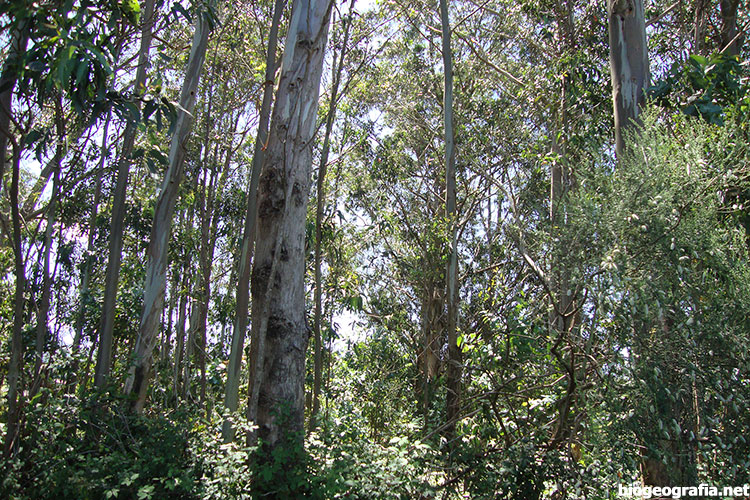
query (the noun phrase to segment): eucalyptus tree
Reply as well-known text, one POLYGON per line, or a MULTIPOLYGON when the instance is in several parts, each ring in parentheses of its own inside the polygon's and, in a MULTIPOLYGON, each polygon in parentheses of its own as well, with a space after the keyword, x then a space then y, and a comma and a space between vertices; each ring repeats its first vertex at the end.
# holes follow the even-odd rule
MULTIPOLYGON (((286 0, 275 0, 266 55, 262 102, 260 110, 251 170, 251 179, 248 187, 247 204, 241 243, 236 299, 235 321, 233 327, 224 403, 228 410, 236 411, 238 407, 239 391, 239 382, 243 349, 249 314, 250 277, 257 219, 257 205, 258 185, 267 141, 268 127, 270 119, 276 68, 276 53, 279 29, 286 0)), ((226 442, 233 441, 234 433, 230 419, 223 423, 223 437, 226 442)))
POLYGON ((52 277, 50 271, 50 261, 53 243, 53 232, 56 220, 58 199, 60 192, 60 181, 62 166, 62 162, 66 152, 66 139, 65 130, 66 126, 63 115, 62 100, 58 94, 54 107, 54 118, 57 143, 53 157, 56 166, 53 176, 53 181, 49 201, 47 205, 45 226, 43 255, 41 264, 43 277, 41 302, 37 312, 36 341, 34 375, 34 385, 31 392, 32 397, 39 387, 45 346, 49 336, 49 313, 52 290, 52 277))
POLYGON ((328 107, 325 117, 325 129, 319 163, 316 192, 315 233, 314 260, 314 317, 313 332, 314 338, 312 403, 310 413, 310 428, 317 426, 316 419, 320 409, 320 398, 323 374, 323 361, 322 336, 321 332, 323 317, 322 290, 323 286, 322 271, 322 249, 324 213, 326 192, 326 180, 333 129, 340 97, 339 93, 344 73, 345 58, 350 50, 349 43, 352 25, 354 21, 354 10, 355 0, 349 4, 349 10, 346 16, 341 16, 343 34, 338 53, 333 50, 332 79, 328 107))
POLYGON ((135 353, 135 364, 126 384, 126 392, 136 395, 132 406, 137 412, 141 412, 145 403, 149 379, 152 367, 152 357, 158 335, 165 294, 168 243, 170 239, 173 213, 183 173, 187 142, 191 132, 198 85, 205 58, 209 35, 215 20, 213 10, 215 3, 210 2, 207 11, 200 12, 197 18, 190 55, 188 61, 179 101, 180 107, 170 145, 169 164, 163 179, 156 206, 147 253, 148 262, 144 295, 144 306, 135 353))
POLYGON ((451 31, 447 0, 440 0, 439 5, 442 31, 441 35, 444 79, 443 102, 445 146, 446 193, 445 212, 449 245, 446 273, 446 301, 447 305, 446 338, 448 349, 446 383, 447 388, 446 405, 446 421, 449 438, 453 437, 454 427, 460 411, 460 402, 462 363, 461 348, 458 342, 458 286, 457 282, 458 270, 457 240, 458 230, 456 200, 455 141, 453 119, 453 65, 451 45, 451 31))
MULTIPOLYGON (((99 341, 95 374, 95 385, 100 388, 105 387, 111 369, 113 336, 115 316, 115 308, 121 264, 126 196, 131 159, 137 131, 137 124, 133 122, 127 124, 123 139, 123 143, 117 163, 117 174, 114 195, 104 297, 99 334, 99 341)), ((152 40, 155 17, 155 0, 146 0, 144 7, 138 62, 134 83, 133 92, 136 97, 134 104, 137 113, 140 107, 140 102, 137 97, 143 95, 145 89, 150 48, 152 40)))
POLYGON ((610 59, 610 68, 612 84, 612 96, 614 108, 616 152, 619 158, 624 154, 625 143, 624 132, 632 123, 637 123, 641 108, 645 105, 645 90, 650 83, 648 49, 646 38, 643 0, 608 0, 610 59))
MULTIPOLYGON (((258 218, 251 288, 253 301, 249 419, 258 425, 257 436, 266 452, 261 455, 261 460, 271 460, 276 449, 289 447, 293 450, 301 448, 304 425, 304 394, 305 356, 308 334, 305 310, 305 221, 312 167, 312 141, 316 126, 320 83, 332 4, 332 0, 314 0, 309 2, 297 0, 293 5, 281 66, 265 157, 259 183, 258 218)), ((287 466, 294 466, 294 450, 287 466)))
MULTIPOLYGON (((17 447, 20 428, 19 399, 24 394, 20 383, 23 373, 23 330, 26 319, 27 297, 26 261, 34 243, 24 241, 28 228, 25 222, 44 212, 34 213, 34 208, 49 177, 54 171, 58 181, 67 127, 50 128, 45 121, 45 106, 50 106, 51 97, 58 96, 60 105, 72 109, 78 131, 90 128, 84 124, 95 123, 105 107, 116 105, 117 96, 107 93, 112 74, 111 62, 115 59, 118 38, 125 32, 127 24, 136 22, 137 14, 123 17, 120 9, 106 3, 92 3, 87 10, 70 3, 47 3, 5 2, 0 9, 8 21, 3 28, 8 29, 9 51, 3 66, 0 124, 0 163, 0 174, 4 174, 8 144, 12 149, 12 167, 10 187, 7 191, 11 220, 3 218, 3 231, 8 235, 14 255, 15 289, 10 363, 8 369, 8 420, 4 452, 10 455, 17 447), (32 192, 24 204, 20 203, 22 164, 33 148, 40 163, 52 138, 57 138, 58 147, 41 173, 32 192), (14 96, 19 106, 13 106, 14 96)), ((37 353, 40 360, 47 326, 45 315, 49 306, 50 290, 44 293, 41 315, 37 315, 39 338, 37 353)), ((48 222, 54 222, 56 195, 48 208, 48 222)), ((52 224, 48 224, 47 250, 51 251, 52 224)), ((51 286, 51 276, 41 286, 51 286)))
POLYGON ((21 374, 23 350, 23 341, 22 337, 25 282, 25 267, 22 253, 20 215, 18 209, 18 196, 20 169, 20 150, 18 141, 11 129, 11 124, 15 121, 12 117, 12 99, 21 57, 25 51, 28 43, 28 25, 31 20, 21 18, 12 32, 10 51, 3 66, 1 79, 3 88, 0 94, 0 184, 5 185, 4 176, 8 143, 13 147, 12 162, 12 177, 9 195, 12 214, 12 244, 14 257, 15 279, 14 305, 13 312, 14 321, 11 336, 11 357, 8 369, 8 414, 6 433, 4 440, 4 457, 11 455, 18 432, 18 396, 21 374))

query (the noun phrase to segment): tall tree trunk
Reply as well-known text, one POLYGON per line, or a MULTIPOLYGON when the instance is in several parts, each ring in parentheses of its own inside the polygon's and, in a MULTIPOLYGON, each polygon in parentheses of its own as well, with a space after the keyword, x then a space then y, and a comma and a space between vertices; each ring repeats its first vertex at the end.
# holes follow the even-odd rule
POLYGON ((47 216, 44 240, 44 250, 42 262, 42 271, 43 277, 41 301, 37 316, 35 364, 34 371, 34 380, 32 397, 39 387, 45 346, 49 336, 48 318, 51 299, 52 277, 49 267, 52 248, 52 239, 56 213, 56 209, 64 148, 64 128, 61 99, 59 95, 55 107, 55 117, 58 141, 55 153, 55 160, 56 166, 53 176, 52 192, 47 207, 47 216))
POLYGON ((632 123, 638 123, 641 108, 645 103, 644 88, 649 85, 649 68, 644 15, 643 0, 608 0, 610 56, 610 68, 613 97, 616 145, 616 153, 618 158, 622 157, 625 145, 624 132, 632 123))
POLYGON ((12 97, 17 79, 19 61, 21 56, 26 50, 30 31, 29 20, 21 21, 13 32, 9 52, 0 77, 0 133, 0 190, 3 185, 8 144, 12 145, 13 152, 11 185, 9 194, 12 224, 12 241, 14 260, 15 281, 13 323, 11 335, 11 353, 7 377, 8 388, 7 395, 8 403, 6 433, 4 441, 4 457, 10 457, 16 447, 16 439, 20 431, 20 407, 19 403, 23 365, 23 336, 26 282, 25 277, 25 265, 22 249, 21 227, 22 223, 19 208, 19 195, 21 148, 11 131, 12 113, 12 97))
MULTIPOLYGON (((549 442, 549 447, 555 447, 570 437, 571 432, 569 418, 576 385, 574 366, 576 353, 571 348, 567 361, 558 346, 570 338, 573 323, 572 319, 575 308, 575 298, 572 293, 570 280, 571 270, 560 258, 564 252, 558 249, 557 258, 553 260, 550 276, 551 291, 550 300, 552 307, 550 312, 549 329, 554 341, 552 352, 564 371, 563 376, 567 378, 567 390, 558 402, 558 413, 554 430, 549 442)), ((552 150, 558 157, 551 167, 550 200, 550 220, 553 233, 552 238, 558 242, 559 248, 564 249, 567 243, 564 231, 558 232, 567 222, 563 199, 564 193, 574 188, 569 165, 572 160, 569 157, 567 146, 570 135, 568 101, 569 76, 566 72, 561 79, 561 90, 559 110, 559 120, 553 131, 552 150)), ((561 55, 573 53, 577 48, 573 15, 574 5, 568 0, 557 9, 559 48, 561 55)))
POLYGON ((450 40, 451 32, 447 0, 439 0, 442 30, 442 48, 444 71, 444 119, 446 182, 446 198, 445 211, 448 227, 450 246, 446 272, 447 331, 448 353, 446 373, 446 422, 445 433, 450 442, 455 432, 455 425, 459 415, 460 405, 462 367, 462 350, 458 343, 457 327, 458 317, 458 295, 457 272, 458 264, 457 243, 456 184, 454 135, 453 120, 453 78, 452 53, 450 40))
MULTIPOLYGON (((231 345, 224 402, 226 408, 233 412, 238 409, 239 383, 244 342, 248 322, 250 273, 257 216, 257 195, 260 172, 267 143, 267 134, 273 96, 273 86, 276 70, 276 53, 279 27, 286 0, 276 0, 274 4, 273 18, 269 35, 263 98, 260 111, 258 128, 255 143, 242 243, 238 274, 239 278, 236 295, 236 313, 231 345)), ((234 438, 234 430, 230 419, 224 421, 222 433, 225 442, 231 442, 234 438)))
POLYGON ((10 135, 9 137, 13 145, 13 158, 11 186, 9 195, 12 221, 12 240, 14 256, 15 283, 13 327, 11 338, 11 356, 8 371, 8 390, 7 394, 8 402, 7 423, 4 447, 5 458, 10 457, 16 447, 16 439, 20 432, 20 406, 19 401, 21 390, 21 381, 23 366, 23 336, 26 282, 25 277, 25 264, 23 255, 21 230, 22 222, 19 210, 18 202, 20 175, 21 149, 10 135))
POLYGON ((322 382, 322 341, 321 328, 323 311, 322 306, 322 274, 321 270, 322 256, 322 225, 324 214, 326 192, 325 186, 330 148, 330 141, 337 107, 337 103, 344 62, 347 51, 354 4, 355 0, 351 1, 348 18, 341 18, 344 25, 344 34, 338 61, 332 68, 333 81, 331 89, 329 104, 326 117, 326 125, 320 161, 317 183, 316 215, 314 261, 315 280, 314 299, 315 304, 314 327, 314 376, 312 398, 312 407, 310 417, 310 429, 314 429, 317 424, 316 418, 320 410, 320 394, 322 382))
POLYGON ((81 278, 79 290, 79 310, 76 320, 75 333, 73 343, 73 353, 77 354, 79 350, 83 334, 87 306, 90 300, 90 285, 91 275, 95 258, 92 252, 97 231, 97 224, 98 210, 101 197, 102 175, 106 156, 109 126, 111 115, 109 113, 104 125, 100 150, 100 158, 99 171, 96 176, 94 183, 94 197, 89 217, 87 243, 81 273, 81 278))
POLYGON ((270 460, 276 447, 290 446, 301 449, 304 426, 304 397, 305 353, 308 341, 308 329, 305 316, 305 223, 312 166, 312 142, 316 124, 319 90, 332 0, 295 0, 286 42, 266 154, 259 186, 257 238, 252 280, 253 315, 251 357, 251 391, 248 411, 250 417, 258 426, 257 434, 267 452, 260 455, 270 460))
POLYGON ((187 313, 187 289, 189 286, 188 270, 189 266, 185 264, 182 269, 182 278, 178 292, 179 296, 178 319, 175 327, 176 335, 176 343, 174 360, 173 383, 173 390, 176 400, 180 392, 180 373, 182 365, 182 361, 184 356, 185 334, 185 328, 187 313))
POLYGON ((133 403, 133 409, 140 414, 144 407, 149 379, 151 374, 153 349, 157 338, 165 291, 166 281, 167 251, 171 233, 172 218, 182 177, 187 144, 192 125, 198 85, 205 57, 210 29, 208 13, 200 13, 196 24, 191 51, 180 97, 180 109, 170 147, 169 164, 160 191, 156 206, 147 253, 148 259, 144 297, 144 305, 135 355, 135 364, 126 384, 126 391, 136 396, 133 403))
MULTIPOLYGON (((116 299, 117 295, 123 239, 125 206, 131 154, 133 150, 137 127, 137 123, 129 122, 125 129, 122 148, 119 156, 116 183, 114 191, 109 246, 109 251, 105 282, 104 301, 102 307, 102 314, 99 332, 99 344, 95 374, 95 386, 102 389, 106 384, 111 368, 116 299)), ((145 2, 137 71, 133 91, 136 96, 142 95, 146 83, 146 73, 154 23, 154 0, 146 0, 145 2)), ((140 109, 140 101, 136 99, 134 105, 140 109)))

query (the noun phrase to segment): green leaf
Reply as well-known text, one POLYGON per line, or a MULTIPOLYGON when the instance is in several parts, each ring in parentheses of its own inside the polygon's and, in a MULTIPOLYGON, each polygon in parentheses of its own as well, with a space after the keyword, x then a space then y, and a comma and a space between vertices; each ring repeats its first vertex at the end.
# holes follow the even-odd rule
POLYGON ((144 500, 152 498, 154 493, 155 487, 152 485, 145 485, 138 490, 138 499, 140 500, 144 500))
POLYGON ((140 16, 140 6, 137 0, 123 0, 120 4, 120 9, 131 24, 137 24, 139 20, 140 16))
POLYGON ((172 12, 175 13, 176 18, 178 13, 184 17, 188 22, 192 24, 192 17, 186 9, 178 2, 177 2, 173 5, 172 10, 172 12))
POLYGON ((705 57, 698 55, 694 54, 689 57, 689 58, 688 62, 695 67, 699 69, 705 68, 705 67, 708 63, 708 59, 705 57))
POLYGON ((28 146, 32 145, 38 141, 39 139, 43 137, 44 133, 38 129, 34 129, 27 134, 24 140, 25 145, 28 146))

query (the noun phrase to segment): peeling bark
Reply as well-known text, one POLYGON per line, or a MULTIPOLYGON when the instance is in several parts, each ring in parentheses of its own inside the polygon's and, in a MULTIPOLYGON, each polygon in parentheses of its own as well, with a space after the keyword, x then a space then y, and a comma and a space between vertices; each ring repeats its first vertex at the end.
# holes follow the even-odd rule
POLYGON ((174 134, 171 139, 169 163, 156 205, 147 254, 148 258, 144 296, 144 305, 135 355, 135 364, 126 383, 126 392, 134 394, 133 409, 140 413, 144 407, 149 378, 151 374, 153 352, 156 342, 164 300, 166 281, 167 251, 171 233, 172 219, 179 189, 182 180, 187 141, 191 132, 198 85, 205 57, 210 29, 205 13, 198 16, 197 22, 185 77, 180 96, 180 107, 174 134))
POLYGON ((304 263, 305 255, 305 222, 312 166, 312 140, 316 124, 319 90, 332 0, 295 0, 285 48, 265 159, 259 185, 257 237, 251 289, 253 302, 249 416, 258 426, 257 435, 270 457, 273 450, 286 444, 301 447, 304 427, 304 399, 305 353, 308 341, 308 331, 305 315, 304 263))
POLYGON ((608 0, 610 56, 610 69, 612 85, 614 111, 616 150, 617 157, 621 158, 624 152, 625 143, 623 132, 634 123, 639 123, 640 110, 645 104, 644 90, 649 84, 650 79, 644 15, 643 0, 608 0))
MULTIPOLYGON (((224 402, 226 408, 233 412, 238 409, 239 389, 239 381, 245 337, 248 323, 250 274, 257 217, 257 191, 267 138, 268 124, 270 120, 273 86, 276 69, 276 52, 279 27, 286 0, 275 0, 273 18, 269 36, 263 98, 259 118, 259 122, 254 151, 251 176, 238 272, 239 277, 236 295, 236 314, 231 345, 224 402)), ((234 431, 231 421, 227 419, 223 425, 222 434, 225 442, 231 442, 234 438, 234 431)))

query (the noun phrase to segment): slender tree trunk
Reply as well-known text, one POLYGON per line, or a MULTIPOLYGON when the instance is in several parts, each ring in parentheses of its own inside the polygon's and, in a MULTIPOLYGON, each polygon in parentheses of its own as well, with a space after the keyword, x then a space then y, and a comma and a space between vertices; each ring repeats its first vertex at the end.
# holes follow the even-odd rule
POLYGON ((707 9, 710 5, 710 0, 695 0, 694 7, 693 45, 693 53, 703 55, 707 53, 708 46, 706 42, 706 34, 708 18, 708 14, 707 9))
MULTIPOLYGON (((567 217, 563 200, 564 193, 574 188, 569 166, 570 162, 567 146, 570 135, 568 101, 569 76, 565 74, 561 80, 561 91, 559 109, 559 121, 555 126, 552 143, 552 150, 557 154, 558 160, 551 165, 550 199, 550 219, 552 230, 551 238, 559 243, 556 257, 553 261, 550 276, 550 283, 553 294, 550 295, 551 309, 549 317, 550 337, 554 339, 553 354, 563 368, 563 376, 567 378, 567 390, 558 403, 558 413, 554 430, 548 444, 552 448, 556 447, 571 435, 569 418, 571 406, 576 388, 575 373, 572 368, 575 362, 575 352, 571 349, 567 361, 558 348, 563 341, 569 341, 573 324, 572 318, 575 307, 575 298, 572 293, 570 280, 571 270, 561 258, 567 243, 564 230, 560 231, 567 223, 567 217)), ((577 47, 573 17, 574 6, 567 0, 564 5, 560 5, 557 13, 558 21, 560 55, 573 53, 577 47)))
POLYGON ((175 327, 176 333, 176 344, 174 360, 173 389, 176 400, 180 391, 180 373, 184 354, 186 314, 187 306, 187 287, 189 286, 188 271, 188 266, 184 265, 182 271, 182 278, 178 293, 179 295, 178 320, 175 327))
MULTIPOLYGON (((269 36, 263 98, 261 108, 252 164, 251 179, 248 191, 248 200, 241 249, 238 274, 239 278, 236 295, 236 313, 232 338, 224 402, 226 408, 233 412, 238 409, 239 384, 245 336, 248 322, 250 273, 257 216, 257 195, 260 172, 267 143, 267 133, 273 95, 273 86, 276 70, 276 52, 279 27, 286 0, 276 0, 274 4, 273 18, 269 36)), ((223 425, 223 440, 230 443, 235 438, 231 420, 227 419, 223 425)))
POLYGON ((206 13, 198 15, 188 66, 180 97, 180 109, 170 148, 169 165, 162 184, 155 211, 147 253, 148 259, 144 297, 144 306, 135 355, 135 365, 126 385, 126 392, 137 395, 132 406, 134 410, 140 414, 144 406, 152 364, 152 356, 156 338, 158 337, 159 321, 163 307, 166 282, 167 251, 171 233, 172 218, 182 177, 187 144, 192 125, 198 85, 205 57, 210 28, 206 13))
MULTIPOLYGON (((200 258, 201 276, 201 296, 198 328, 200 333, 201 345, 200 361, 201 373, 201 394, 200 398, 201 404, 205 404, 206 390, 206 359, 207 337, 207 319, 210 302, 213 263, 218 232, 219 209, 215 202, 216 194, 222 193, 232 154, 231 146, 227 151, 223 169, 218 180, 213 174, 208 189, 205 215, 201 226, 202 238, 200 258)), ((231 135, 235 134, 233 129, 231 135)))
POLYGON ((177 291, 179 288, 179 273, 173 268, 171 278, 172 277, 169 294, 169 303, 166 315, 166 326, 160 351, 162 361, 167 361, 171 352, 172 334, 174 330, 174 326, 173 321, 174 313, 177 307, 177 291))
POLYGON ((13 141, 13 155, 12 178, 9 196, 11 206, 12 228, 12 240, 14 256, 15 284, 13 326, 11 340, 11 355, 8 372, 8 390, 7 394, 8 402, 7 424, 4 448, 4 454, 7 459, 16 447, 16 439, 20 432, 20 406, 21 380, 23 368, 23 337, 26 281, 25 276, 25 264, 23 255, 21 230, 22 223, 19 211, 18 202, 20 171, 20 158, 21 148, 13 141))
MULTIPOLYGON (((320 410, 320 394, 322 382, 322 341, 321 328, 323 311, 322 306, 322 274, 321 270, 322 256, 322 226, 326 195, 325 186, 330 148, 330 140, 336 113, 338 96, 344 64, 348 46, 351 22, 351 17, 341 19, 344 24, 344 35, 338 62, 334 64, 332 69, 333 79, 328 110, 326 117, 326 126, 321 154, 317 185, 317 196, 314 257, 315 283, 314 299, 315 303, 314 330, 314 377, 312 399, 312 408, 310 418, 310 429, 314 429, 317 425, 316 418, 320 410)), ((354 0, 352 0, 349 10, 350 16, 353 12, 354 0)))
POLYGON ((100 158, 99 171, 95 179, 94 198, 89 217, 88 228, 89 228, 86 247, 81 275, 82 274, 79 291, 79 298, 80 304, 77 318, 73 343, 73 353, 77 354, 79 350, 83 334, 87 306, 90 300, 90 282, 92 270, 95 258, 92 254, 92 250, 97 231, 97 225, 98 209, 101 197, 102 175, 107 148, 108 134, 110 119, 110 115, 108 115, 104 125, 102 140, 100 151, 100 158))
POLYGON ((447 392, 446 401, 446 426, 445 433, 450 441, 455 433, 455 424, 459 416, 460 406, 462 366, 462 350, 458 343, 457 327, 458 319, 458 295, 457 272, 458 264, 457 243, 456 184, 454 135, 453 120, 453 76, 452 55, 450 39, 451 33, 447 0, 439 0, 442 30, 442 48, 444 71, 444 119, 446 182, 446 201, 445 210, 448 227, 450 246, 446 272, 447 332, 448 351, 446 379, 447 392))
POLYGON ((308 341, 308 329, 305 316, 304 258, 305 254, 305 223, 312 164, 312 142, 316 124, 319 90, 332 0, 295 0, 286 42, 267 149, 259 186, 257 238, 252 280, 253 312, 251 390, 248 412, 251 420, 258 425, 257 437, 261 438, 265 451, 260 458, 270 460, 276 447, 288 447, 301 450, 304 427, 304 397, 305 353, 308 341))
POLYGON ((34 393, 39 387, 45 346, 49 336, 48 318, 51 299, 52 277, 49 267, 52 248, 52 239, 56 214, 56 210, 62 162, 65 152, 65 145, 64 141, 65 127, 63 119, 61 98, 59 96, 55 105, 55 119, 58 142, 54 156, 56 166, 53 176, 52 192, 47 207, 47 216, 44 241, 44 250, 42 262, 42 270, 43 278, 41 302, 37 316, 35 364, 34 371, 34 393))
MULTIPOLYGON (((99 344, 95 374, 95 386, 101 389, 106 385, 111 368, 116 299, 117 295, 123 241, 125 206, 131 154, 133 150, 138 125, 130 121, 126 126, 122 147, 119 158, 113 202, 108 261, 105 280, 104 300, 99 335, 99 344)), ((133 92, 137 96, 142 93, 146 83, 146 73, 154 23, 154 0, 145 0, 142 31, 139 52, 138 65, 133 92)), ((140 109, 140 102, 136 99, 134 105, 140 109)))
POLYGON ((645 27, 643 0, 608 0, 610 56, 610 69, 612 84, 617 158, 621 158, 624 152, 625 140, 623 136, 625 130, 633 123, 638 123, 640 110, 645 103, 644 90, 649 84, 649 68, 645 27))
POLYGON ((441 348, 441 336, 447 329, 444 322, 445 288, 442 283, 429 277, 423 287, 424 295, 422 299, 421 310, 422 326, 421 324, 423 345, 418 355, 418 361, 421 368, 423 378, 417 395, 422 407, 425 431, 428 431, 433 423, 430 419, 430 409, 436 387, 436 383, 441 367, 441 360, 439 355, 441 348))

